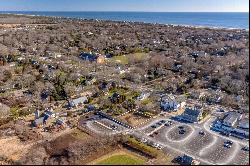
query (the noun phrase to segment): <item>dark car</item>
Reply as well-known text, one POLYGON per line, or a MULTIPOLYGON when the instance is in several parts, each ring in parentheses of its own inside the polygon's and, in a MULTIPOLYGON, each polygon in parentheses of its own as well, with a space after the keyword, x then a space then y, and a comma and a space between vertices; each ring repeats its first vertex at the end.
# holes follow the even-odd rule
POLYGON ((180 129, 184 129, 184 126, 179 126, 178 128, 180 129))
POLYGON ((114 130, 116 130, 118 127, 114 125, 111 125, 111 128, 114 130))
POLYGON ((204 131, 200 131, 199 134, 203 136, 204 134, 205 136, 205 132, 204 131))
POLYGON ((166 123, 166 120, 161 120, 160 122, 163 124, 164 123, 166 123))
POLYGON ((232 145, 234 143, 232 141, 228 140, 223 143, 228 144, 232 145))
POLYGON ((182 157, 181 156, 177 156, 175 159, 176 162, 182 162, 182 157))
POLYGON ((160 125, 158 126, 162 125, 162 122, 158 122, 157 125, 160 125))
POLYGON ((164 125, 166 126, 170 126, 170 123, 168 122, 164 125))
POLYGON ((249 147, 246 146, 241 149, 244 151, 249 151, 249 147))
POLYGON ((179 134, 184 134, 186 131, 182 129, 182 130, 179 131, 179 134))
POLYGON ((223 135, 229 137, 230 135, 230 133, 222 132, 221 131, 221 135, 223 135))
POLYGON ((229 144, 224 144, 224 147, 229 148, 231 148, 233 146, 229 144))
POLYGON ((157 126, 155 125, 150 126, 153 128, 157 128, 157 126))

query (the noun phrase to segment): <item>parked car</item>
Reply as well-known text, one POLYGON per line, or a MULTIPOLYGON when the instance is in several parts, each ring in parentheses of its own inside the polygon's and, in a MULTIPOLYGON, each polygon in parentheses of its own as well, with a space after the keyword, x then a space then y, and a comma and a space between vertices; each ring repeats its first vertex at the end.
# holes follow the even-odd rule
POLYGON ((178 128, 180 129, 184 129, 184 126, 179 126, 178 128))
POLYGON ((174 160, 179 163, 180 162, 182 161, 182 157, 181 156, 177 156, 174 160))
POLYGON ((143 138, 141 140, 142 143, 146 143, 147 141, 147 139, 143 138))
POLYGON ((154 142, 152 146, 155 148, 159 147, 159 144, 155 143, 154 142))
POLYGON ((164 126, 170 126, 170 123, 168 122, 164 124, 166 125, 164 126))
POLYGON ((161 120, 160 122, 163 124, 164 123, 166 123, 166 120, 161 120))
POLYGON ((159 150, 160 150, 164 147, 161 145, 160 145, 156 148, 159 150))
POLYGON ((157 128, 157 126, 156 125, 152 125, 151 128, 157 128))
POLYGON ((162 125, 162 122, 158 122, 157 124, 158 126, 162 125))
POLYGON ((232 144, 234 143, 232 141, 228 140, 224 142, 227 144, 233 145, 232 144))
POLYGON ((179 134, 184 134, 186 131, 182 129, 182 130, 179 131, 179 134))
POLYGON ((205 135, 205 132, 202 130, 198 133, 203 136, 205 135))
POLYGON ((224 142, 224 147, 229 148, 231 148, 233 144, 233 142, 229 140, 228 140, 224 142))
POLYGON ((156 135, 160 134, 158 132, 154 132, 155 136, 156 135))
POLYGON ((246 146, 241 149, 244 151, 249 151, 249 147, 246 146))
POLYGON ((222 135, 229 137, 230 135, 230 133, 225 132, 221 132, 221 136, 222 135))
POLYGON ((229 144, 224 144, 224 147, 229 148, 231 148, 233 146, 229 144))
POLYGON ((114 125, 111 125, 111 128, 114 130, 116 130, 118 127, 114 125))

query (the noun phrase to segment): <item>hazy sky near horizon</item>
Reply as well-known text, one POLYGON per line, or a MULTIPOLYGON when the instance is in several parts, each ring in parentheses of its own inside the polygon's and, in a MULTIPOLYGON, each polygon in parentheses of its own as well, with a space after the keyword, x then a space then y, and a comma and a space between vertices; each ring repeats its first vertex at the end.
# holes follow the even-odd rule
POLYGON ((0 11, 142 11, 165 12, 249 12, 249 0, 0 0, 0 11))

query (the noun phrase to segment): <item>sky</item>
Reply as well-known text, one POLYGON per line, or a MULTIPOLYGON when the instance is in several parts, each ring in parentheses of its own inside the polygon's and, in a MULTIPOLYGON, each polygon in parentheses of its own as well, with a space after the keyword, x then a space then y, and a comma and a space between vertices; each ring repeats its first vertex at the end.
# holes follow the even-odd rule
POLYGON ((139 11, 162 12, 249 12, 249 0, 0 0, 0 11, 139 11))

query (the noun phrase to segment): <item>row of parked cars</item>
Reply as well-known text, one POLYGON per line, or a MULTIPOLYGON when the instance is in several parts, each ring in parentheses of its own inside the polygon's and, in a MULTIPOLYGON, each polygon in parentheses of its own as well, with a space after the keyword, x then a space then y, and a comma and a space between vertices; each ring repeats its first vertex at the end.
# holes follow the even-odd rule
POLYGON ((156 143, 145 138, 141 138, 141 139, 137 137, 136 139, 141 142, 148 145, 149 146, 156 148, 159 150, 160 150, 164 147, 158 143, 156 143))
MULTIPOLYGON (((226 140, 224 143, 224 147, 229 148, 231 148, 233 144, 233 142, 229 140, 226 140)), ((249 151, 249 147, 247 146, 245 146, 241 149, 244 151, 249 151)))
POLYGON ((170 126, 174 123, 173 122, 169 120, 162 120, 158 122, 151 126, 151 128, 157 128, 161 126, 161 125, 170 126))
POLYGON ((231 148, 233 144, 233 142, 229 140, 226 140, 224 143, 224 147, 229 148, 231 148))

